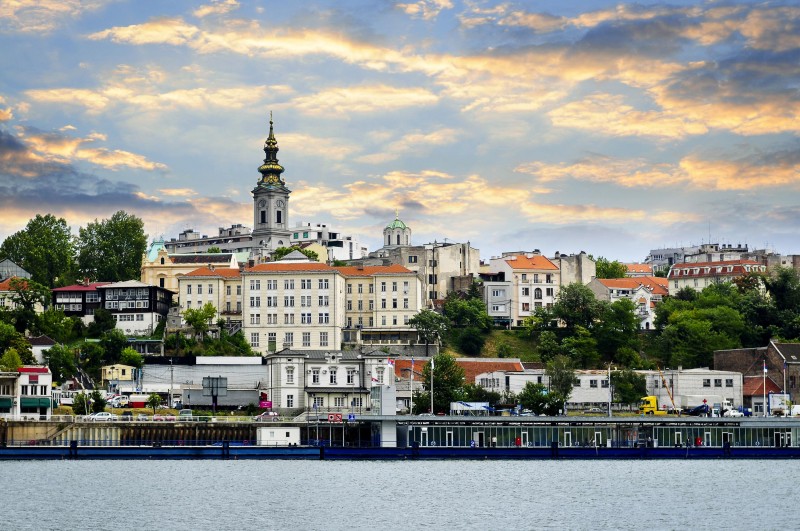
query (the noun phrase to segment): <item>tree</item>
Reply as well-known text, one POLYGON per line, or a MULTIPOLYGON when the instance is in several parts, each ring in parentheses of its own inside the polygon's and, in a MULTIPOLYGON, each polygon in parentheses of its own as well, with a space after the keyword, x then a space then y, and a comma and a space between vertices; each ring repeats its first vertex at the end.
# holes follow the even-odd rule
POLYGON ((598 320, 595 324, 592 333, 597 342, 597 349, 606 361, 611 361, 618 350, 624 347, 634 348, 638 347, 639 319, 636 314, 636 306, 630 299, 622 298, 611 303, 603 302, 599 304, 600 312, 598 320))
POLYGON ((577 326, 582 326, 585 328, 590 328, 598 316, 600 308, 593 292, 586 286, 577 282, 568 285, 562 288, 557 295, 555 304, 553 306, 553 314, 564 322, 568 328, 572 329, 577 326))
POLYGON ((4 352, 8 349, 14 349, 20 357, 23 364, 31 364, 35 363, 32 351, 31 345, 24 335, 16 331, 11 324, 0 322, 0 353, 4 352))
POLYGON ((119 362, 124 365, 128 365, 137 368, 141 368, 144 364, 144 360, 141 354, 131 347, 126 347, 122 350, 119 362))
POLYGON ((423 367, 423 379, 425 387, 430 394, 431 386, 431 375, 433 375, 433 389, 434 413, 440 412, 449 413, 451 402, 462 400, 464 396, 463 390, 464 384, 464 369, 458 365, 453 357, 445 354, 440 354, 434 357, 423 367))
POLYGON ((182 313, 183 317, 186 322, 201 338, 205 338, 205 335, 209 328, 211 320, 216 316, 216 309, 212 303, 207 302, 200 308, 189 308, 182 313))
POLYGON ((483 330, 489 330, 493 321, 487 312, 485 303, 481 299, 473 298, 463 299, 456 292, 451 292, 446 298, 444 305, 443 312, 444 316, 448 318, 453 325, 460 327, 473 327, 483 330))
POLYGON ((591 332, 587 329, 581 326, 576 326, 573 335, 565 338, 562 342, 562 350, 565 355, 572 359, 574 364, 584 369, 596 367, 599 363, 600 357, 597 350, 597 342, 592 336, 591 332))
POLYGON ((492 406, 499 403, 502 399, 502 396, 497 392, 488 390, 474 383, 472 384, 468 384, 463 387, 464 400, 472 402, 487 402, 492 406))
POLYGON ((99 308, 95 310, 93 321, 89 325, 87 331, 89 337, 98 338, 102 336, 105 333, 116 328, 116 323, 111 312, 103 308, 99 308))
POLYGON ((108 364, 114 364, 119 362, 123 350, 128 344, 127 339, 123 333, 118 328, 104 333, 100 341, 100 344, 104 352, 104 362, 108 364))
POLYGON ((563 397, 557 393, 548 392, 548 389, 542 384, 529 381, 517 396, 517 400, 522 407, 531 411, 536 415, 546 414, 552 416, 557 415, 564 401, 563 397))
POLYGON ((50 290, 41 284, 31 280, 18 278, 15 277, 10 280, 10 287, 12 306, 10 313, 15 329, 19 332, 24 334, 26 331, 35 329, 37 318, 37 311, 48 304, 50 297, 50 290))
POLYGON ((153 409, 153 413, 155 414, 157 409, 161 404, 161 396, 156 393, 151 393, 148 397, 146 404, 153 409))
POLYGON ((91 222, 84 228, 80 228, 77 240, 77 261, 79 272, 90 279, 112 282, 138 279, 140 275, 142 257, 147 247, 147 240, 142 219, 118 210, 110 219, 91 222))
POLYGON ((290 253, 294 251, 298 251, 303 254, 312 261, 316 262, 320 260, 317 253, 308 249, 304 249, 296 245, 289 247, 279 247, 274 250, 271 256, 272 261, 276 261, 280 260, 290 253))
POLYGON ((88 415, 90 411, 90 396, 83 392, 80 392, 75 395, 73 399, 73 414, 78 415, 88 415))
POLYGON ((608 279, 625 278, 627 274, 627 267, 623 264, 616 260, 610 261, 604 257, 600 257, 595 261, 596 267, 596 278, 603 279, 608 279))
POLYGON ((206 252, 210 254, 217 254, 222 253, 221 247, 213 246, 209 248, 208 248, 206 252))
POLYGON ((107 405, 107 402, 104 397, 97 388, 90 393, 90 397, 92 412, 96 413, 104 411, 107 405))
POLYGON ((65 219, 48 214, 44 216, 37 214, 35 218, 31 219, 24 229, 6 238, 0 246, 0 259, 8 258, 30 273, 32 280, 49 288, 69 284, 74 278, 74 246, 70 229, 65 219))
POLYGON ((60 343, 69 343, 78 338, 84 336, 85 327, 82 320, 76 317, 66 317, 63 311, 52 307, 43 311, 36 320, 36 328, 39 333, 46 335, 60 343))
POLYGON ((8 348, 5 352, 0 359, 0 370, 4 371, 13 372, 17 371, 23 365, 22 361, 15 348, 8 348))
POLYGON ((555 333, 551 331, 547 330, 540 333, 537 342, 536 349, 542 362, 548 362, 556 356, 563 353, 562 348, 555 333))
POLYGON ((562 400, 562 404, 568 400, 572 393, 575 377, 575 371, 571 360, 567 357, 563 355, 558 355, 549 362, 546 366, 546 372, 550 381, 550 391, 558 394, 562 400))
POLYGON ((625 369, 618 371, 612 371, 611 376, 611 383, 615 402, 625 404, 637 404, 643 396, 647 394, 645 376, 630 369, 625 369))
POLYGON ((74 351, 65 346, 58 344, 43 352, 45 362, 50 369, 52 376, 54 382, 63 383, 68 379, 74 376, 77 372, 77 370, 74 351))
POLYGON ((428 355, 428 345, 437 342, 447 329, 447 321, 445 317, 438 313, 428 309, 424 309, 410 319, 408 324, 417 330, 420 339, 425 342, 426 350, 426 358, 428 355))

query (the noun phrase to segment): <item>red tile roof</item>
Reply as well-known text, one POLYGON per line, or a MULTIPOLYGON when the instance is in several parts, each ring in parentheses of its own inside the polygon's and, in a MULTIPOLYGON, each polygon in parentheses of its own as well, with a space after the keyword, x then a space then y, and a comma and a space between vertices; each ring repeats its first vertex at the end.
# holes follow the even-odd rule
POLYGON ((280 272, 303 271, 335 271, 335 269, 325 264, 317 262, 285 263, 279 262, 274 262, 258 264, 248 269, 249 272, 280 272))
MULTIPOLYGON (((743 396, 764 396, 764 378, 760 376, 745 376, 743 379, 743 390, 742 392, 743 396)), ((766 381, 766 394, 773 393, 781 393, 781 388, 767 376, 766 381)))
POLYGON ((523 371, 524 367, 519 360, 500 360, 492 358, 488 359, 477 358, 473 359, 458 358, 456 363, 464 369, 465 375, 465 383, 474 385, 476 376, 479 374, 490 372, 511 371, 523 371))
POLYGON ((529 257, 526 255, 516 255, 515 257, 506 259, 506 261, 512 269, 553 270, 558 270, 558 267, 546 257, 539 255, 534 255, 529 257))
MULTIPOLYGON (((394 367, 396 377, 403 379, 410 379, 412 360, 409 358, 404 358, 400 359, 395 359, 394 367)), ((422 372, 425 365, 429 362, 429 358, 422 357, 414 359, 414 380, 422 380, 422 372)))
POLYGON ((185 274, 184 276, 201 277, 215 277, 236 278, 241 276, 241 271, 237 268, 217 268, 211 269, 207 267, 202 267, 185 274))
POLYGON ((78 291, 82 292, 87 291, 96 291, 96 287, 103 286, 109 284, 109 282, 95 282, 84 285, 85 284, 76 284, 68 286, 57 288, 52 289, 51 291, 56 292, 71 292, 78 291))
POLYGON ((22 284, 25 288, 27 285, 27 279, 19 277, 11 277, 1 282, 0 283, 0 291, 8 291, 12 290, 11 285, 12 280, 17 279, 25 282, 22 284))
POLYGON ((49 374, 50 372, 49 367, 37 366, 24 366, 17 369, 21 373, 44 374, 49 374))
POLYGON ((628 272, 635 273, 647 273, 652 274, 653 270, 651 264, 631 263, 627 263, 622 265, 624 265, 628 272))
POLYGON ((668 295, 668 281, 666 278, 646 276, 641 277, 628 277, 617 279, 596 279, 604 286, 611 289, 637 289, 641 284, 650 289, 654 295, 668 295))
POLYGON ((689 263, 684 263, 674 264, 671 268, 668 274, 669 278, 679 277, 683 278, 688 277, 704 277, 709 276, 713 277, 722 276, 740 276, 747 273, 745 266, 763 266, 759 262, 752 260, 743 260, 736 260, 711 262, 689 263), (716 267, 722 267, 723 271, 717 272, 716 267), (732 266, 732 271, 727 271, 727 266, 732 266), (693 273, 693 269, 700 269, 697 273, 693 273), (709 268, 709 273, 702 270, 705 268, 709 268))
POLYGON ((333 267, 343 275, 349 277, 365 277, 383 274, 414 274, 414 272, 401 265, 394 264, 387 266, 365 266, 361 267, 355 266, 351 266, 333 267))

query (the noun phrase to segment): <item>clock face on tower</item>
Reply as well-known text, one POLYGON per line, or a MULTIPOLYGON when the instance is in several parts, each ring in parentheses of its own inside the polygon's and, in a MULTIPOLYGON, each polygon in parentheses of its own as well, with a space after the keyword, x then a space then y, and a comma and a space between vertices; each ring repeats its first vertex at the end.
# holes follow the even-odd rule
POLYGON ((259 207, 264 207, 266 205, 266 201, 262 199, 258 204, 259 207))
POLYGON ((278 200, 276 204, 278 208, 283 208, 284 206, 284 202, 282 200, 278 200))

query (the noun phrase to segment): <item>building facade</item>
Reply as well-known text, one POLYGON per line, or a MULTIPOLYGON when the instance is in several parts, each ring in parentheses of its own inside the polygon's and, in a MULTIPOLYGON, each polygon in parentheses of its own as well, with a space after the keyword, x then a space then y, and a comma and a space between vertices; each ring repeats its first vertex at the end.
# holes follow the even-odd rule
POLYGON ((252 236, 253 240, 253 255, 257 260, 264 259, 277 248, 290 246, 291 238, 291 232, 289 228, 289 197, 291 193, 281 175, 285 169, 278 163, 277 154, 279 150, 277 141, 274 135, 272 119, 270 117, 270 127, 269 134, 264 146, 265 158, 262 165, 258 169, 261 177, 252 191, 254 210, 254 215, 252 236))
POLYGON ((612 303, 621 299, 629 299, 635 304, 635 313, 640 323, 640 329, 648 330, 654 327, 656 305, 662 301, 664 296, 668 295, 668 279, 659 277, 636 276, 638 277, 615 279, 594 279, 587 285, 595 295, 597 299, 607 301, 612 303))
POLYGON ((65 316, 70 317, 79 317, 86 326, 94 321, 94 314, 97 309, 104 307, 101 299, 102 293, 97 287, 110 284, 106 282, 99 282, 91 283, 86 282, 59 288, 51 289, 51 296, 53 307, 64 312, 65 316))
POLYGON ((669 294, 674 295, 684 288, 688 287, 701 292, 705 287, 715 284, 728 282, 751 273, 766 273, 766 266, 752 260, 732 260, 730 261, 684 263, 673 265, 670 269, 667 277, 669 281, 669 294))
POLYGON ((138 335, 150 335, 167 315, 171 305, 173 293, 169 290, 157 286, 153 286, 137 281, 126 281, 101 285, 96 288, 101 294, 100 298, 103 308, 110 311, 116 323, 116 328, 127 334, 138 335))

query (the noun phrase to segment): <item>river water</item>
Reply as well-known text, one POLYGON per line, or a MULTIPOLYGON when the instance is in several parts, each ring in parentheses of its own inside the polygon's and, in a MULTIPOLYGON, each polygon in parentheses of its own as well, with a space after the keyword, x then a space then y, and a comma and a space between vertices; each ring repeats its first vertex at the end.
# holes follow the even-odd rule
POLYGON ((462 461, 402 462, 252 461, 22 461, 0 462, 1 511, 0 530, 68 529, 85 530, 350 530, 474 529, 479 530, 536 529, 793 529, 797 528, 796 505, 800 488, 797 478, 800 465, 795 461, 462 461))

